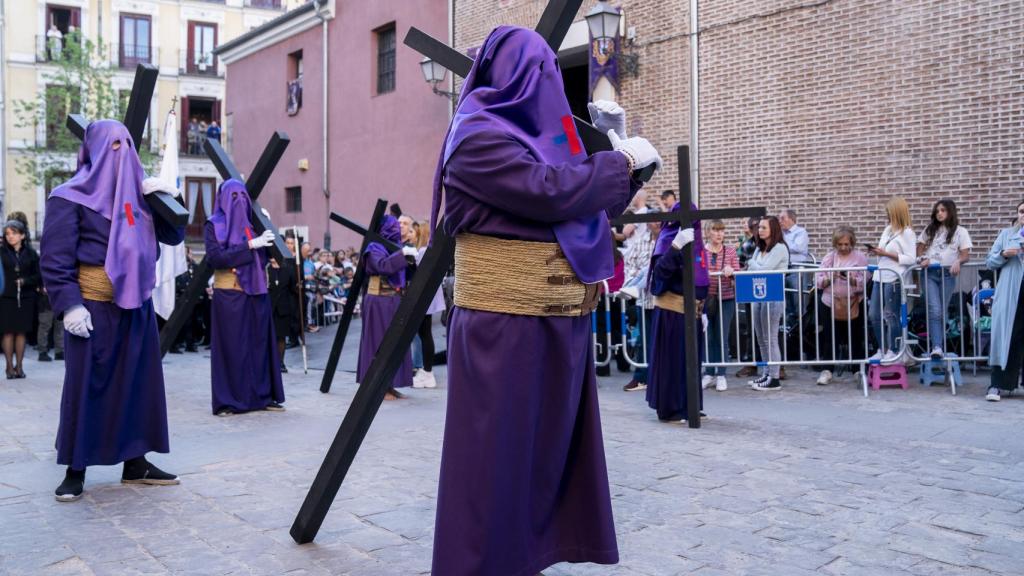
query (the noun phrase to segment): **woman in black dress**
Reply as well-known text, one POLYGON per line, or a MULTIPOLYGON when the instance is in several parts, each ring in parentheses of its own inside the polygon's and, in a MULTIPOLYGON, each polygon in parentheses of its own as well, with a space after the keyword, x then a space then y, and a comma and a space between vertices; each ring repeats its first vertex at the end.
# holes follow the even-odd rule
POLYGON ((29 245, 27 228, 23 222, 13 219, 6 222, 0 252, 5 281, 3 293, 0 297, 0 333, 2 333, 2 347, 6 362, 6 375, 8 379, 24 378, 23 361, 27 333, 32 330, 36 311, 36 293, 41 281, 38 255, 29 245))

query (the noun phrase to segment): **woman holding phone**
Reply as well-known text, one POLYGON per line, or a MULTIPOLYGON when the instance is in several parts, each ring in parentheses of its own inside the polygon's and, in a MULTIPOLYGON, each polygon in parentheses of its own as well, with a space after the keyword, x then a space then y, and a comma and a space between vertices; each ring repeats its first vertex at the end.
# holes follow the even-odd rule
POLYGON ((989 364, 992 369, 990 386, 986 395, 987 401, 999 401, 1001 393, 1015 390, 1020 380, 1021 371, 1024 366, 1024 272, 1024 200, 1016 205, 1016 219, 1013 225, 1002 230, 989 252, 986 262, 987 267, 998 273, 992 313, 992 335, 989 364))
POLYGON ((878 258, 877 270, 871 275, 874 285, 869 304, 869 318, 879 349, 872 358, 887 363, 896 362, 899 358, 897 351, 897 340, 901 333, 899 314, 901 304, 900 289, 900 280, 903 273, 916 262, 916 236, 912 230, 908 204, 903 198, 893 197, 885 205, 888 221, 877 246, 864 245, 868 252, 878 258))

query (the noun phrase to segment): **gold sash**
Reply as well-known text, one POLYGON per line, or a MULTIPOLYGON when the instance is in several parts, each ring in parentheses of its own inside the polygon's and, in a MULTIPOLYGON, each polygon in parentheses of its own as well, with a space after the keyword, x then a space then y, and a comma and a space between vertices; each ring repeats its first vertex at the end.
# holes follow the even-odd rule
MULTIPOLYGON (((684 296, 669 291, 661 295, 654 296, 654 306, 660 308, 676 312, 680 314, 685 314, 685 301, 684 296)), ((704 302, 699 299, 696 303, 696 312, 698 315, 702 314, 704 302)))
POLYGON ((578 279, 557 243, 510 240, 474 234, 461 234, 456 237, 454 303, 461 308, 514 315, 579 317, 588 314, 596 308, 599 296, 599 284, 584 284, 578 279))
POLYGON ((386 279, 378 275, 374 275, 369 278, 367 289, 368 294, 376 296, 393 296, 400 295, 402 291, 391 286, 386 279))
POLYGON ((238 281, 238 279, 234 269, 219 269, 214 271, 214 283, 213 287, 216 289, 231 290, 241 291, 242 289, 238 281))
POLYGON ((78 271, 78 281, 83 299, 91 301, 113 303, 113 287, 111 282, 105 271, 104 266, 79 264, 78 271))

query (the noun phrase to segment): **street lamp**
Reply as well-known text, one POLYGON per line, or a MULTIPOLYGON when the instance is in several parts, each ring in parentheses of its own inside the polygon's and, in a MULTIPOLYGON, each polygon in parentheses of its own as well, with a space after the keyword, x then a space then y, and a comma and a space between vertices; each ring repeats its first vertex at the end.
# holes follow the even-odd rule
POLYGON ((600 0, 587 14, 585 18, 591 33, 593 39, 603 42, 614 40, 618 35, 620 16, 619 11, 608 4, 607 0, 600 0))
POLYGON ((442 65, 425 56, 420 62, 421 70, 425 79, 431 86, 432 90, 435 94, 449 98, 453 100, 457 100, 459 94, 439 89, 438 85, 445 80, 446 70, 442 65))

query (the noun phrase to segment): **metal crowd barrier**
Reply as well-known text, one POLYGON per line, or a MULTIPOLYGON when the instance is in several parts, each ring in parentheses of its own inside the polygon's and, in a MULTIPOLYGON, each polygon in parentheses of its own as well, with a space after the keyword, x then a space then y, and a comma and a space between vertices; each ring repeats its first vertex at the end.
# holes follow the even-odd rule
POLYGON ((634 368, 647 368, 648 349, 646 319, 643 308, 638 301, 618 292, 609 294, 607 282, 603 282, 604 292, 602 296, 603 310, 599 308, 591 313, 592 327, 592 341, 596 368, 609 365, 620 352, 628 364, 634 368), (628 320, 628 310, 630 306, 635 306, 639 332, 637 340, 638 346, 629 346, 630 338, 628 320), (619 343, 613 343, 611 318, 613 313, 619 314, 621 339, 619 343), (599 314, 603 315, 604 329, 600 331, 599 314))

